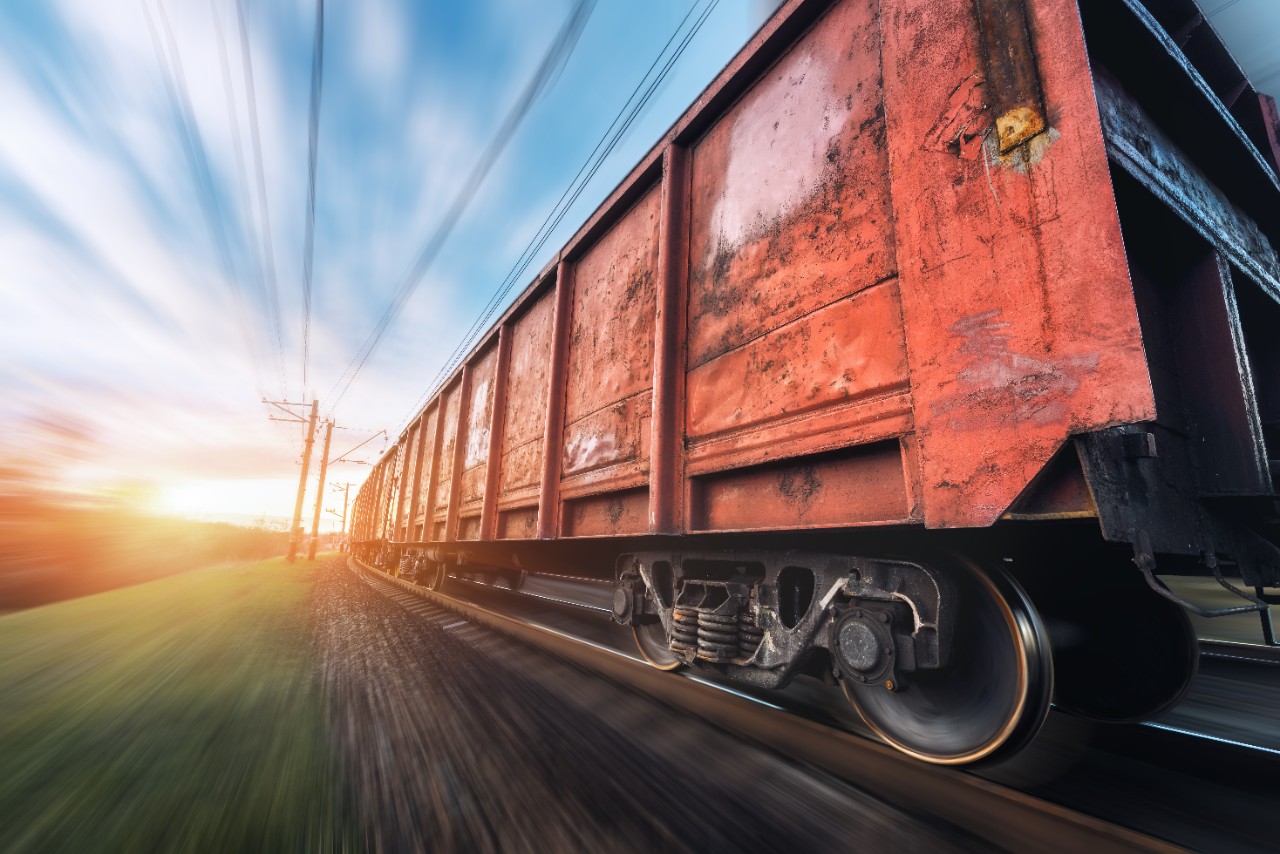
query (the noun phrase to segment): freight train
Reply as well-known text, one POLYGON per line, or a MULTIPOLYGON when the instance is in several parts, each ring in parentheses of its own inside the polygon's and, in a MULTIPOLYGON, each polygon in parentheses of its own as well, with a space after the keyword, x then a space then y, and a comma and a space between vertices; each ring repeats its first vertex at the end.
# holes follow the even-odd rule
POLYGON ((659 669, 694 667, 770 689, 803 674, 838 684, 874 732, 904 753, 937 764, 988 762, 1014 754, 1036 733, 1051 705, 1102 721, 1139 721, 1176 703, 1195 671, 1199 649, 1186 612, 1211 613, 1165 586, 1169 575, 1210 574, 1262 616, 1280 577, 1276 491, 1280 476, 1280 127, 1274 102, 1254 89, 1192 0, 788 0, 538 275, 398 438, 358 493, 352 541, 358 558, 434 587, 458 573, 511 588, 539 572, 610 580, 615 621, 631 628, 642 656, 659 669))

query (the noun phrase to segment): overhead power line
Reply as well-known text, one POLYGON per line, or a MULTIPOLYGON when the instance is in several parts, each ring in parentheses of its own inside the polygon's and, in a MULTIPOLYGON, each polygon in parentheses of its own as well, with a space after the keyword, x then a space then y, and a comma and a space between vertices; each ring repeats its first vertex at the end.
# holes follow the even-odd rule
POLYGON ((232 83, 225 37, 215 0, 209 0, 210 11, 213 19, 221 71, 224 95, 234 145, 233 149, 239 189, 246 203, 248 224, 247 231, 254 278, 263 301, 266 315, 274 328, 274 334, 270 339, 276 362, 281 395, 285 394, 284 350, 278 315, 278 304, 274 305, 265 283, 256 222, 254 217, 251 192, 249 186, 237 106, 232 83))
POLYGON ((166 54, 146 0, 139 0, 158 62, 162 68, 166 91, 178 128, 203 215, 218 256, 224 281, 231 294, 236 321, 244 340, 260 397, 264 396, 262 375, 228 241, 223 215, 219 206, 205 147, 192 107, 180 53, 161 0, 157 0, 157 10, 168 47, 166 54))
POLYGON ((323 81, 324 45, 324 0, 317 0, 312 69, 309 126, 308 189, 304 235, 303 275, 302 381, 304 397, 308 384, 309 350, 314 250, 316 175, 320 108, 323 81))
POLYGON ((595 0, 578 0, 527 85, 475 165, 440 222, 423 244, 412 267, 397 288, 390 304, 327 396, 332 401, 330 413, 334 412, 355 379, 369 359, 387 329, 395 320, 420 283, 465 210, 539 94, 558 69, 570 56, 595 5, 595 0))
POLYGON ((262 262, 269 302, 274 335, 284 353, 283 339, 282 316, 279 298, 271 222, 264 170, 251 50, 246 17, 244 13, 243 0, 236 0, 236 8, 241 50, 242 69, 256 178, 257 198, 262 239, 262 262))
POLYGON ((587 158, 489 301, 407 415, 402 419, 401 428, 414 417, 423 404, 434 395, 475 342, 476 338, 532 262, 602 165, 626 134, 720 1, 710 0, 688 30, 680 36, 698 4, 692 6, 675 29, 587 158), (668 49, 679 39, 676 50, 667 58, 668 49))

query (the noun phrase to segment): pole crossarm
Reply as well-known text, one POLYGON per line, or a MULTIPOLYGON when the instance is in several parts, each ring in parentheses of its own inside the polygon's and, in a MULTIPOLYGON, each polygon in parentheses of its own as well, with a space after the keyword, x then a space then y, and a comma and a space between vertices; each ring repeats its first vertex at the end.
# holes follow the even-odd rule
POLYGON ((290 417, 283 418, 273 414, 268 415, 269 420, 278 421, 300 423, 308 423, 309 418, 296 412, 286 407, 297 407, 306 406, 309 404, 295 402, 266 400, 265 398, 260 402, 274 407, 290 417))
POLYGON ((379 436, 387 437, 384 429, 366 439, 354 447, 343 453, 333 460, 328 462, 329 465, 346 462, 346 463, 367 464, 366 462, 355 460, 348 460, 347 455, 351 454, 358 450, 379 436))

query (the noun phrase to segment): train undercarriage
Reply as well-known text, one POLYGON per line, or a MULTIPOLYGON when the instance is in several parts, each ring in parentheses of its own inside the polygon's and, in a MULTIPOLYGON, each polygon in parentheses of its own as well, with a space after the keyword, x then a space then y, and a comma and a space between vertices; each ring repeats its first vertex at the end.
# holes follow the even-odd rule
MULTIPOLYGON (((716 678, 771 691, 803 676, 837 686, 878 737, 906 754, 930 763, 960 765, 1003 761, 1028 745, 1052 708, 1106 723, 1126 723, 1152 719, 1180 702, 1198 670, 1198 641, 1185 605, 1158 594, 1135 565, 1134 549, 1099 538, 1096 519, 1053 522, 1003 523, 986 532, 854 531, 718 538, 638 538, 628 543, 424 544, 366 545, 362 558, 437 591, 455 577, 514 592, 534 591, 538 579, 587 578, 582 567, 596 567, 593 581, 606 591, 595 607, 611 609, 613 622, 630 629, 641 656, 659 670, 695 669, 716 678)), ((1161 555, 1164 570, 1196 572, 1195 561, 1161 555)))

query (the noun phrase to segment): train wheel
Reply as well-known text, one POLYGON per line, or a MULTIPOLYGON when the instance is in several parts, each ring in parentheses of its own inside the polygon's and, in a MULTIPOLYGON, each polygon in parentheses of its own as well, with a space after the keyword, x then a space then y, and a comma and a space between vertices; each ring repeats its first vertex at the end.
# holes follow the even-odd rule
POLYGON ((842 679, 843 691, 867 724, 886 742, 913 757, 936 764, 963 764, 1013 755, 1037 733, 1049 710, 1053 684, 1053 667, 1048 635, 1028 598, 1015 581, 999 570, 988 574, 970 564, 957 562, 949 574, 956 592, 956 620, 949 662, 944 668, 912 672, 909 683, 899 692, 842 679))
POLYGON ((632 625, 632 632, 641 655, 650 665, 661 670, 670 671, 679 668, 682 663, 670 649, 662 623, 654 617, 637 618, 632 625), (642 623, 639 619, 646 619, 642 623))
POLYGON ((1055 670, 1057 677, 1055 704, 1064 710, 1103 722, 1124 723, 1152 719, 1176 705, 1189 689, 1198 668, 1199 644, 1187 612, 1138 583, 1092 587, 1088 600, 1075 600, 1074 606, 1046 614, 1054 641, 1055 670))

